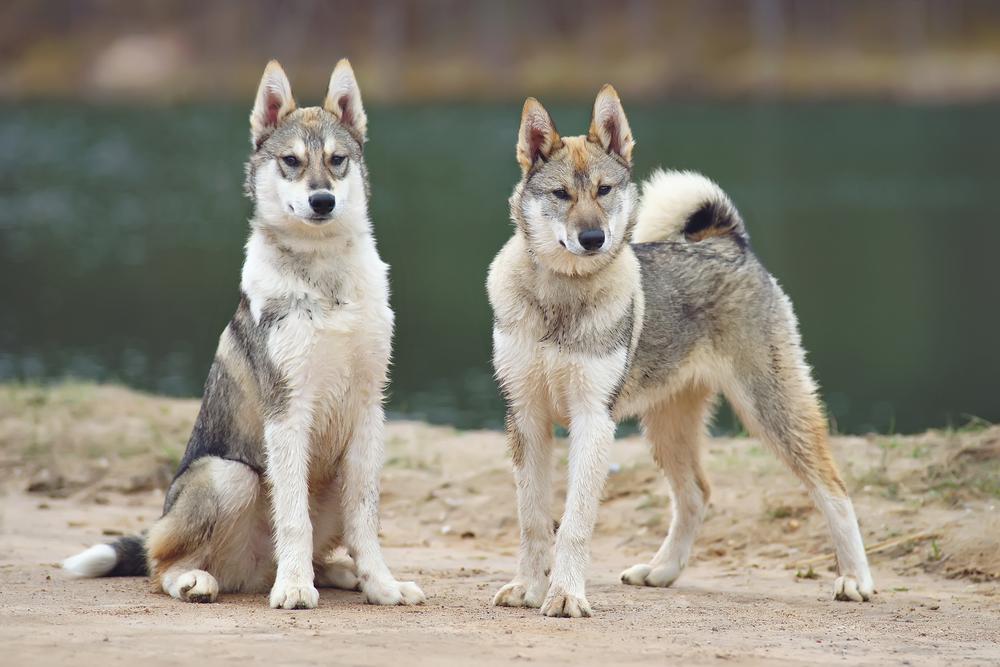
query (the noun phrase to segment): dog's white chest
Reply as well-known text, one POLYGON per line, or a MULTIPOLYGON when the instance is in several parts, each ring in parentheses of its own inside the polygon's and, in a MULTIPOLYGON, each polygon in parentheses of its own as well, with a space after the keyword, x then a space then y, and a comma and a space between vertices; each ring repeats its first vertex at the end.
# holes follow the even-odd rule
POLYGON ((293 385, 314 392, 330 401, 344 400, 352 388, 362 389, 378 381, 384 375, 390 349, 392 316, 387 304, 372 300, 360 301, 338 296, 338 299, 306 300, 289 309, 285 319, 275 327, 269 338, 269 349, 272 359, 293 385))
POLYGON ((298 421, 309 423, 313 431, 321 431, 330 423, 338 423, 338 430, 349 431, 363 405, 380 395, 385 384, 391 344, 393 316, 388 304, 387 267, 381 262, 370 239, 359 238, 323 252, 304 253, 294 261, 258 237, 251 239, 242 283, 255 321, 266 330, 266 353, 289 397, 289 410, 298 411, 298 421))
POLYGON ((606 405, 620 383, 626 363, 626 352, 622 350, 602 355, 594 355, 570 352, 555 344, 536 342, 528 335, 494 330, 494 363, 505 390, 515 402, 544 402, 553 419, 566 425, 574 412, 606 405))

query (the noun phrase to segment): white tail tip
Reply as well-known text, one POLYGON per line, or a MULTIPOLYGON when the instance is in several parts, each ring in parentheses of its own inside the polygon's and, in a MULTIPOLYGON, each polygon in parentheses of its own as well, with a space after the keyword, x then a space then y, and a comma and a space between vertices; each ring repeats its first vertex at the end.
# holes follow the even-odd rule
POLYGON ((117 563, 118 558, 117 553, 111 545, 105 544, 93 546, 82 552, 63 561, 62 568, 77 577, 100 577, 111 571, 117 563))

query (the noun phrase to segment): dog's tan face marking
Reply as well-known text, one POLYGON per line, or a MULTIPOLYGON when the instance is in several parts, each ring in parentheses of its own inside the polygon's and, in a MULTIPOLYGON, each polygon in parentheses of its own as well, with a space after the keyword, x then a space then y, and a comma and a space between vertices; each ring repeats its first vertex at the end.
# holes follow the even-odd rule
POLYGON ((590 161, 588 151, 587 142, 584 137, 570 137, 563 141, 569 154, 569 158, 575 171, 577 177, 585 177, 589 171, 590 161))
POLYGON ((275 156, 282 176, 289 181, 304 181, 307 189, 311 191, 332 188, 333 182, 345 177, 352 158, 356 161, 361 158, 361 148, 346 130, 342 129, 332 116, 319 108, 310 108, 294 112, 285 123, 267 140, 262 148, 275 156), (288 157, 295 158, 289 164, 288 157))

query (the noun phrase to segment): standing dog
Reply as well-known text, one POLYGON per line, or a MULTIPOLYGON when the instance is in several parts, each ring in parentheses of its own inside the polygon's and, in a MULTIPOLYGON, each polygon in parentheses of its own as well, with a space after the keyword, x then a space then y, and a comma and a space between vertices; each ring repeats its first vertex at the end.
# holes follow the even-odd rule
POLYGON ((255 207, 242 275, 240 304, 222 336, 206 384, 201 409, 181 465, 167 492, 163 515, 145 537, 129 537, 94 547, 64 562, 65 569, 82 576, 151 575, 163 590, 178 599, 193 602, 214 602, 219 592, 270 592, 270 606, 287 609, 317 607, 319 585, 359 590, 373 604, 419 604, 425 596, 414 583, 396 581, 385 564, 378 541, 379 478, 383 456, 383 402, 393 325, 386 266, 377 253, 368 213, 369 187, 363 153, 367 123, 357 83, 348 60, 341 60, 333 71, 323 106, 297 109, 286 75, 274 60, 266 67, 250 119, 253 151, 247 166, 246 190, 255 207), (331 558, 342 545, 350 557, 331 558))
POLYGON ((870 598, 874 588, 852 504, 828 450, 826 422, 804 357, 790 301, 751 252, 743 222, 727 196, 710 180, 690 172, 657 172, 644 186, 641 206, 631 179, 633 137, 616 91, 606 85, 597 96, 587 136, 561 137, 545 109, 532 98, 524 106, 516 151, 523 176, 509 200, 515 233, 491 264, 487 287, 494 314, 494 366, 508 406, 507 429, 517 488, 521 541, 517 576, 495 594, 494 605, 540 607, 545 616, 591 616, 584 589, 593 527, 608 468, 608 454, 618 420, 636 415, 670 484, 674 512, 668 535, 652 561, 626 569, 620 580, 631 585, 670 586, 684 569, 708 501, 709 489, 698 456, 716 393, 726 394, 749 430, 767 442, 806 485, 830 525, 840 569, 833 589, 836 599, 862 601, 870 598), (553 421, 569 427, 568 493, 552 559, 553 524, 549 514, 553 421))

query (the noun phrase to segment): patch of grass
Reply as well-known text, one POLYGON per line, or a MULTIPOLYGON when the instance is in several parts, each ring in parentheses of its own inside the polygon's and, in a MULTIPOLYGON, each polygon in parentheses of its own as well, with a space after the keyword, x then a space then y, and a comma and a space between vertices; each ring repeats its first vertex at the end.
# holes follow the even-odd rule
POLYGON ((947 491, 959 490, 962 486, 956 479, 946 479, 944 480, 938 481, 928 487, 929 492, 941 493, 947 491))
POLYGON ((181 451, 175 448, 164 446, 161 451, 161 458, 174 469, 178 468, 181 460, 181 451))
POLYGON ((939 466, 930 466, 924 477, 927 492, 932 495, 953 506, 958 506, 972 497, 1000 498, 1000 458, 982 461, 958 460, 939 466))
POLYGON ((931 551, 927 558, 932 561, 940 561, 943 555, 939 545, 936 539, 932 539, 930 543, 931 551))
POLYGON ((966 419, 966 423, 954 430, 958 433, 966 434, 971 433, 977 433, 986 430, 993 425, 987 420, 977 416, 969 414, 963 414, 962 417, 966 419))
POLYGON ((106 449, 101 445, 97 443, 88 443, 84 448, 84 455, 90 459, 96 459, 107 455, 106 449))
POLYGON ((129 458, 144 454, 149 450, 146 446, 139 444, 123 444, 116 452, 121 458, 129 458))
MULTIPOLYGON (((900 500, 900 483, 890 478, 888 472, 891 453, 901 448, 904 443, 899 437, 887 438, 876 442, 880 452, 879 464, 855 479, 859 488, 877 489, 880 495, 889 500, 900 500)), ((920 456, 924 455, 927 451, 921 451, 920 456)))
POLYGON ((986 430, 994 425, 989 421, 975 415, 964 413, 959 416, 965 421, 959 425, 955 425, 949 418, 949 423, 943 430, 943 435, 950 436, 975 434, 986 430))
POLYGON ((39 441, 35 440, 28 445, 22 453, 22 457, 27 460, 34 460, 43 457, 48 453, 49 449, 39 441))
POLYGON ((766 513, 771 520, 779 520, 791 517, 793 514, 792 508, 784 505, 780 505, 769 509, 768 509, 766 513))
POLYGON ((636 507, 636 510, 656 509, 662 507, 666 504, 663 498, 656 495, 647 493, 636 507))
POLYGON ((805 572, 800 569, 796 571, 795 577, 798 579, 808 580, 812 580, 819 579, 820 575, 816 572, 811 564, 805 572))
POLYGON ((901 447, 901 441, 897 438, 893 438, 886 440, 882 440, 877 443, 881 453, 881 461, 880 465, 884 469, 888 467, 889 453, 901 447))
POLYGON ((47 404, 49 400, 48 394, 41 390, 37 390, 26 394, 23 398, 23 402, 30 407, 41 407, 47 404))
POLYGON ((385 464, 385 468, 392 468, 427 471, 432 470, 433 466, 426 462, 415 460, 408 456, 396 456, 388 459, 385 464))
POLYGON ((875 467, 856 479, 857 488, 875 490, 884 498, 892 500, 898 500, 900 488, 898 482, 892 480, 886 475, 886 471, 884 467, 875 467))
POLYGON ((405 469, 412 468, 412 460, 407 456, 394 456, 388 458, 385 462, 384 467, 389 468, 403 468, 405 469))
POLYGON ((974 482, 974 487, 983 494, 992 496, 1000 499, 1000 477, 994 476, 986 476, 974 482))
POLYGON ((902 586, 900 587, 894 587, 892 590, 895 592, 908 592, 910 589, 908 587, 902 586))

